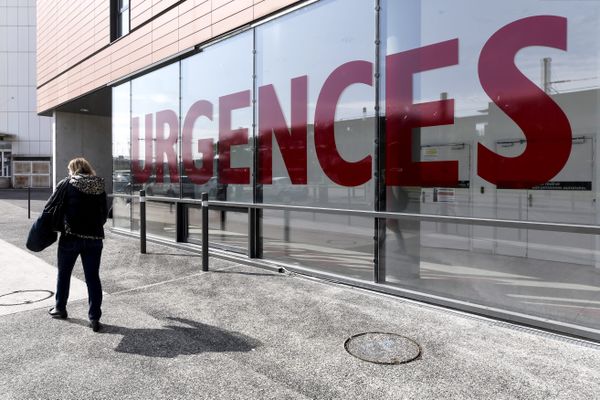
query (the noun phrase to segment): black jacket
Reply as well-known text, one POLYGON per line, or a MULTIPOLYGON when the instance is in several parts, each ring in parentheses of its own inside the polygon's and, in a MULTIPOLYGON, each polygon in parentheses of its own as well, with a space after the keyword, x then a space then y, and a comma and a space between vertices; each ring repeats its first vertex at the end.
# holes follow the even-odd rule
POLYGON ((105 190, 104 179, 96 176, 86 175, 74 175, 64 179, 57 185, 57 193, 60 185, 67 185, 63 203, 64 219, 64 232, 78 237, 92 239, 104 239, 104 233, 103 226, 107 219, 107 198, 105 190))

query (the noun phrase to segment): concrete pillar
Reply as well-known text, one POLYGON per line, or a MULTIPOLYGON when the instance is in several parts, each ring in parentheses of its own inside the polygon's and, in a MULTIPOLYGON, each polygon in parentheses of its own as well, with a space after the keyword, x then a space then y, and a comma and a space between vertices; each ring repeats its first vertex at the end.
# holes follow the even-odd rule
POLYGON ((53 165, 54 185, 67 175, 67 165, 70 160, 76 157, 84 157, 92 164, 98 176, 105 178, 106 188, 107 193, 112 193, 112 149, 111 118, 107 117, 55 111, 53 115, 53 165))

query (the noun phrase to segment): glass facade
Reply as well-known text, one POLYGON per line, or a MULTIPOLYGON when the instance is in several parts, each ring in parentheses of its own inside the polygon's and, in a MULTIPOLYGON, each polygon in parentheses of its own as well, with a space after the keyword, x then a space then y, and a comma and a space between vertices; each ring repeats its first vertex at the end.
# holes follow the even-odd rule
MULTIPOLYGON (((366 282, 376 281, 383 290, 417 293, 433 300, 510 318, 517 315, 590 337, 600 337, 600 240, 596 235, 561 231, 559 225, 549 230, 417 218, 383 219, 327 213, 315 208, 329 208, 558 224, 599 225, 600 214, 597 209, 599 105, 600 3, 587 1, 515 1, 323 0, 266 22, 203 48, 200 52, 113 88, 113 148, 115 193, 137 194, 143 187, 149 196, 197 199, 205 191, 211 200, 311 207, 308 211, 263 210, 258 216, 260 257, 266 260, 366 282)), ((209 211, 211 245, 243 253, 249 252, 248 210, 226 206, 209 211)), ((177 240, 177 206, 168 203, 148 202, 148 233, 177 240)), ((114 199, 115 227, 136 230, 139 210, 127 199, 114 199)), ((199 241, 201 233, 200 209, 185 207, 186 241, 199 241)))
MULTIPOLYGON (((180 182, 178 162, 179 156, 179 105, 180 93, 179 88, 180 70, 178 63, 167 66, 131 81, 131 140, 132 194, 138 193, 143 188, 148 196, 180 197, 180 182)), ((147 204, 147 227, 148 233, 175 240, 175 208, 173 204, 152 202, 147 204)), ((133 221, 135 225, 139 224, 139 216, 133 215, 133 221)))
MULTIPOLYGON (((253 187, 252 183, 254 151, 253 146, 253 115, 251 106, 253 97, 253 32, 246 32, 206 48, 199 54, 181 61, 182 100, 181 105, 186 117, 182 122, 182 177, 184 184, 183 197, 200 198, 201 192, 207 192, 211 200, 253 202, 253 187)), ((247 217, 231 211, 219 210, 210 212, 211 222, 220 228, 218 234, 212 236, 210 241, 235 251, 247 252, 247 217)), ((190 233, 190 239, 200 240, 200 233, 195 227, 190 233)))
MULTIPOLYGON (((375 25, 374 1, 350 0, 343 2, 321 2, 256 28, 256 85, 258 89, 257 119, 258 123, 259 178, 258 183, 263 203, 374 210, 374 185, 371 177, 375 135, 375 82, 373 77, 375 25), (358 165, 363 176, 343 172, 358 165)), ((262 222, 264 257, 327 272, 371 279, 373 254, 373 221, 363 218, 301 212, 265 211, 262 222)))

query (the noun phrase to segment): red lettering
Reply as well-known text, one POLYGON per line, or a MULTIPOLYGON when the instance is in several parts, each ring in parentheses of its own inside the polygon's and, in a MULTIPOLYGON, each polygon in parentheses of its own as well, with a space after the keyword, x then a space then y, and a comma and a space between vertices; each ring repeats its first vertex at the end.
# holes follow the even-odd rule
POLYGON ((131 119, 132 129, 132 160, 131 162, 134 182, 139 183, 144 183, 148 181, 152 171, 152 143, 153 121, 153 115, 148 113, 145 117, 145 150, 144 167, 141 169, 140 162, 140 154, 139 121, 139 117, 135 117, 131 119))
POLYGON ((353 61, 344 64, 334 70, 326 80, 320 92, 316 105, 314 131, 315 146, 318 159, 323 170, 328 177, 337 184, 345 186, 356 186, 366 183, 371 177, 372 159, 371 154, 356 162, 349 162, 343 159, 337 150, 335 139, 335 112, 340 96, 347 87, 356 83, 361 83, 372 86, 373 72, 373 64, 367 61, 353 61))
POLYGON ((213 139, 207 138, 198 140, 198 150, 202 155, 202 167, 198 168, 195 166, 192 153, 192 145, 194 124, 202 115, 212 121, 213 117, 213 104, 205 100, 199 100, 192 105, 186 115, 183 127, 182 136, 182 157, 184 172, 193 184, 205 184, 213 175, 213 164, 214 154, 213 139))
POLYGON ((412 162, 413 129, 423 127, 454 124, 454 99, 415 104, 413 102, 413 75, 416 73, 458 64, 458 39, 451 40, 387 56, 386 61, 386 185, 391 186, 456 186, 458 182, 458 161, 412 162))
POLYGON ((487 41, 481 52, 478 68, 481 85, 494 103, 520 127, 527 140, 527 144, 523 153, 516 157, 505 157, 497 154, 478 143, 478 175, 501 188, 525 189, 547 182, 563 168, 569 157, 571 150, 572 131, 568 119, 558 105, 546 94, 520 72, 514 62, 515 55, 520 50, 529 46, 545 46, 563 50, 567 49, 567 18, 552 16, 535 16, 522 19, 509 24, 498 31, 487 41))
POLYGON ((250 184, 250 171, 248 167, 235 168, 231 168, 230 160, 231 146, 238 145, 248 144, 248 128, 231 129, 231 112, 236 109, 250 107, 250 91, 248 90, 224 96, 219 98, 219 137, 218 150, 219 154, 218 167, 218 173, 220 182, 226 184, 250 184))
POLYGON ((292 184, 307 184, 307 76, 302 76, 291 80, 291 129, 288 130, 287 124, 273 85, 267 85, 259 88, 259 159, 260 166, 259 171, 259 182, 263 184, 272 184, 272 136, 275 135, 278 144, 286 167, 288 171, 292 184))
POLYGON ((178 183, 179 179, 176 149, 175 147, 177 143, 179 123, 177 115, 173 110, 164 110, 156 112, 156 167, 156 183, 162 183, 164 178, 164 160, 163 155, 166 156, 170 179, 170 183, 178 183), (168 128, 169 133, 167 137, 164 136, 166 125, 168 128))

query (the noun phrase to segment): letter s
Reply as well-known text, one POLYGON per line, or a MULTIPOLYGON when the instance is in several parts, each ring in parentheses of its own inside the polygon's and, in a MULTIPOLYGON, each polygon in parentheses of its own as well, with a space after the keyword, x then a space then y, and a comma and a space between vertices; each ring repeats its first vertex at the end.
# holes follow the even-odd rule
POLYGON ((493 152, 481 144, 478 144, 478 176, 502 188, 525 189, 545 183, 559 173, 566 163, 570 155, 572 142, 572 132, 568 119, 561 109, 548 95, 529 80, 519 71, 514 62, 515 55, 520 50, 529 46, 546 46, 563 50, 567 49, 567 18, 555 16, 534 16, 521 19, 506 25, 490 37, 482 49, 479 60, 478 71, 481 84, 485 91, 495 104, 521 128, 527 140, 527 145, 523 153, 516 157, 504 157, 493 152))

